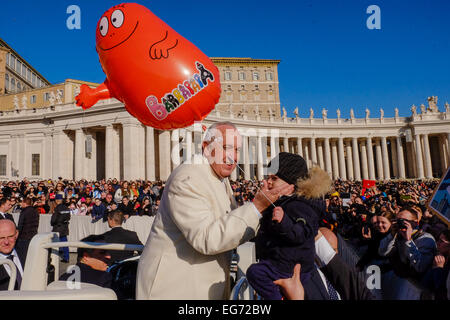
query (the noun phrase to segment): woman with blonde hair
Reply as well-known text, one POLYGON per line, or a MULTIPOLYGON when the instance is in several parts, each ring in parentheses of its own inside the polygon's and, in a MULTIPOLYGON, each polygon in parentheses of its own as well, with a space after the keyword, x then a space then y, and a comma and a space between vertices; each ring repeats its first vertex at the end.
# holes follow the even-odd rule
POLYGON ((122 202, 122 198, 125 196, 129 197, 130 199, 130 190, 128 181, 124 181, 121 187, 117 189, 114 195, 114 199, 117 204, 118 202, 118 204, 122 202))

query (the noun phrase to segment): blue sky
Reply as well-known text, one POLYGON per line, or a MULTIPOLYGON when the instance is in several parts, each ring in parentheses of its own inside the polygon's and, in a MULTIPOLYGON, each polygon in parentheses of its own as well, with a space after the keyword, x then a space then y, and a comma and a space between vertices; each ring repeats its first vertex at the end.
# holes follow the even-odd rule
MULTIPOLYGON (((341 109, 342 117, 348 117, 350 107, 354 108, 356 117, 364 117, 365 107, 371 108, 371 117, 379 116, 379 108, 383 107, 386 117, 393 116, 395 107, 399 108, 401 116, 410 116, 410 105, 427 104, 426 98, 431 95, 438 96, 438 105, 442 111, 444 103, 450 99, 450 1, 442 0, 422 1, 340 0, 328 1, 316 0, 302 1, 229 0, 225 1, 200 0, 194 1, 145 0, 137 2, 147 7, 179 33, 192 42, 210 57, 246 57, 282 60, 279 66, 280 94, 281 103, 290 113, 298 105, 301 116, 306 117, 311 106, 314 110, 316 117, 320 116, 322 108, 328 109, 328 117, 334 118, 337 106, 341 109), (366 26, 366 21, 370 15, 365 12, 369 5, 378 5, 381 10, 381 30, 369 30, 366 26)), ((95 29, 98 20, 105 11, 121 1, 80 0, 38 1, 24 0, 3 2, 0 14, 0 36, 37 69, 52 83, 58 83, 70 78, 103 83, 104 77, 95 49, 95 29), (81 8, 81 30, 70 30, 66 28, 67 7, 74 4, 81 8)))

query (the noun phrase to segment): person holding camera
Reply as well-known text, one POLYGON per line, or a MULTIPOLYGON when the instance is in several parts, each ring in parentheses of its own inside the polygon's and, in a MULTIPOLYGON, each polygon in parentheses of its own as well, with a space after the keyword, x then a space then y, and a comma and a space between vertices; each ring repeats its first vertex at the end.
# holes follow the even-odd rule
POLYGON ((391 233, 381 240, 378 252, 381 256, 388 257, 391 264, 396 275, 402 278, 410 278, 419 279, 432 265, 436 250, 436 242, 432 235, 424 231, 419 228, 419 219, 422 215, 419 208, 415 206, 407 206, 402 208, 393 222, 391 228, 391 233))
MULTIPOLYGON (((67 241, 67 237, 69 234, 69 222, 71 217, 69 208, 63 203, 63 196, 60 194, 56 194, 55 199, 56 205, 57 205, 51 218, 51 226, 53 227, 52 232, 58 232, 60 241, 67 241)), ((62 247, 63 256, 61 261, 66 263, 69 262, 69 247, 62 247)))

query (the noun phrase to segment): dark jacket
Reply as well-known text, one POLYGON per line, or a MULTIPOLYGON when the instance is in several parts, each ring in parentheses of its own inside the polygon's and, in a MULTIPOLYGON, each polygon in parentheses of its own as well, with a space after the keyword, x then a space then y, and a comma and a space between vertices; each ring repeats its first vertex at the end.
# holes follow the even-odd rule
POLYGON ((39 215, 35 208, 31 206, 27 206, 29 207, 24 208, 20 214, 18 224, 18 230, 19 234, 18 236, 18 240, 25 240, 29 241, 38 233, 39 221, 39 215))
MULTIPOLYGON (((4 265, 0 265, 0 291, 4 290, 8 290, 8 286, 10 277, 9 276, 4 267, 4 265)), ((21 247, 17 246, 15 248, 20 261, 22 265, 22 268, 24 271, 25 267, 25 260, 26 262, 25 252, 21 247)), ((15 291, 19 289, 16 283, 15 287, 15 291)))
POLYGON ((91 213, 91 215, 94 221, 97 221, 104 218, 108 211, 107 210, 106 206, 102 203, 98 206, 97 205, 93 205, 91 213))
MULTIPOLYGON (((115 227, 108 231, 103 234, 105 238, 105 242, 110 243, 131 244, 138 245, 142 245, 142 244, 137 235, 136 232, 124 229, 121 227, 115 227)), ((133 256, 133 251, 126 251, 110 250, 111 258, 111 262, 120 261, 129 258, 133 256)))
MULTIPOLYGON (((80 283, 88 283, 100 286, 106 288, 111 288, 112 281, 112 277, 110 273, 103 271, 96 270, 85 264, 80 262, 75 265, 78 266, 80 270, 80 278, 81 276, 80 283)), ((65 273, 58 279, 61 281, 68 280, 69 276, 73 276, 73 273, 65 273)))
POLYGON ((320 269, 340 295, 342 300, 373 300, 374 298, 368 287, 367 289, 365 278, 353 268, 349 266, 343 261, 339 255, 335 255, 328 264, 320 269))
POLYGON ((275 202, 275 206, 281 206, 284 212, 284 216, 280 224, 272 221, 272 213, 273 207, 270 207, 262 213, 263 217, 260 221, 260 228, 255 240, 256 250, 256 258, 262 260, 268 260, 280 270, 286 272, 292 272, 295 264, 300 263, 302 267, 302 272, 310 272, 314 269, 315 243, 314 239, 317 234, 320 218, 325 210, 325 203, 321 200, 308 200, 304 198, 294 195, 289 197, 283 197, 275 202))
POLYGON ((51 226, 53 227, 52 232, 58 232, 60 237, 69 235, 69 222, 71 217, 69 208, 65 205, 64 204, 61 204, 57 205, 51 218, 51 226))
POLYGON ((118 206, 118 210, 120 210, 125 215, 131 215, 129 216, 135 215, 134 208, 134 206, 131 200, 130 202, 129 200, 128 205, 125 206, 123 203, 120 203, 118 206))
POLYGON ((3 215, 0 214, 0 220, 4 219, 8 219, 14 222, 15 223, 14 219, 12 214, 8 213, 4 213, 4 218, 3 215))

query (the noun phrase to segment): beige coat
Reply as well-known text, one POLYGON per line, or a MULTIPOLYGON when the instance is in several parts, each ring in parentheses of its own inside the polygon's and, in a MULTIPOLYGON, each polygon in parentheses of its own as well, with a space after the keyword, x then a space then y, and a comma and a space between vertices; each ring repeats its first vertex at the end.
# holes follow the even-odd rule
POLYGON ((249 203, 237 208, 228 179, 220 180, 208 164, 182 164, 172 172, 166 184, 161 203, 144 250, 141 256, 138 267, 136 295, 136 299, 170 299, 174 300, 193 299, 223 299, 229 296, 229 278, 230 250, 254 237, 259 223, 259 217, 254 206, 249 203))

